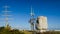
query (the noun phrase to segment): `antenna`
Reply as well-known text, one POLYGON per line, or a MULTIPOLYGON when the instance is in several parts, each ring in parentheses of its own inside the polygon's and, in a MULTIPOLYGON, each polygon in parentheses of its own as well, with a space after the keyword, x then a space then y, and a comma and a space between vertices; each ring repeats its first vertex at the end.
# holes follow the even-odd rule
POLYGON ((32 5, 31 7, 31 11, 30 15, 33 16, 34 16, 34 12, 32 8, 32 5))
POLYGON ((5 19, 4 19, 6 23, 6 27, 9 27, 9 22, 8 24, 9 20, 13 19, 8 17, 13 16, 8 14, 8 12, 12 12, 10 11, 8 11, 9 6, 5 5, 4 8, 6 10, 2 11, 4 12, 4 15, 1 15, 5 17, 5 19))
POLYGON ((30 15, 31 17, 29 21, 29 22, 31 26, 31 30, 34 31, 34 13, 31 5, 31 11, 30 15))

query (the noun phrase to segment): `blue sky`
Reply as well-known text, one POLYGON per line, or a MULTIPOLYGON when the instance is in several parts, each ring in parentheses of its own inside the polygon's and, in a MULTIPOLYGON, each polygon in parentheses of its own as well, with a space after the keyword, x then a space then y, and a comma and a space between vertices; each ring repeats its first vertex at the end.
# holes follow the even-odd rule
MULTIPOLYGON (((21 29, 19 28, 26 29, 30 29, 30 24, 28 22, 30 18, 30 11, 31 5, 33 9, 35 14, 35 18, 37 18, 39 16, 46 16, 48 19, 48 28, 50 29, 54 28, 53 29, 57 28, 58 30, 60 27, 60 0, 0 0, 0 13, 0 18, 4 18, 5 17, 1 16, 2 15, 5 13, 1 11, 5 11, 4 10, 3 6, 8 5, 10 8, 7 9, 13 12, 8 13, 14 16, 9 17, 14 19, 10 21, 9 24, 12 28, 16 28, 21 29)), ((5 24, 4 20, 0 20, 0 26, 5 26, 5 24)))

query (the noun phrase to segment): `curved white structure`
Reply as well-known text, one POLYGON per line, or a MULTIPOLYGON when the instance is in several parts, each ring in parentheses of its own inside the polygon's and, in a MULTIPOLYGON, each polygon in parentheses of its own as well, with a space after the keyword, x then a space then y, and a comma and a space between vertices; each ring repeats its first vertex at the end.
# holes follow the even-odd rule
POLYGON ((37 19, 36 25, 36 29, 40 31, 41 32, 45 31, 44 32, 46 31, 48 27, 47 22, 47 17, 43 16, 39 16, 37 19))

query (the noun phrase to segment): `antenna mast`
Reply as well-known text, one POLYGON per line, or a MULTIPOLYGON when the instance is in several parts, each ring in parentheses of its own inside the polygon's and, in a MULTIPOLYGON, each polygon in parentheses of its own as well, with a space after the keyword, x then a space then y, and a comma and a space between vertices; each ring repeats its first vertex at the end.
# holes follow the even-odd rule
POLYGON ((31 17, 29 21, 29 22, 31 25, 31 30, 34 31, 34 19, 35 21, 34 17, 34 13, 32 9, 32 8, 31 6, 31 11, 30 15, 31 17))
POLYGON ((8 13, 12 11, 8 11, 9 6, 5 5, 4 8, 6 9, 2 12, 4 12, 4 15, 2 15, 6 18, 4 19, 6 23, 6 25, 4 26, 9 27, 9 23, 8 23, 11 18, 8 17, 13 16, 8 14, 8 13))

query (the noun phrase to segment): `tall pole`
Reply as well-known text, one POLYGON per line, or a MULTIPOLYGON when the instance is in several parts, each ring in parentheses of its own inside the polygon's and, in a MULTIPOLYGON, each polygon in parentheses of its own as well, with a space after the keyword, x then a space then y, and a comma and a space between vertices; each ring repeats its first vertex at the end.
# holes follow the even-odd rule
POLYGON ((31 17, 29 22, 30 22, 31 27, 31 31, 34 31, 34 13, 32 9, 32 8, 31 6, 31 11, 30 15, 31 17))
POLYGON ((5 15, 6 27, 9 25, 8 22, 8 13, 7 15, 8 10, 8 6, 5 6, 5 15))
POLYGON ((4 26, 9 27, 9 23, 8 23, 11 18, 8 17, 13 16, 8 14, 8 13, 12 11, 8 11, 9 6, 5 5, 7 6, 4 6, 5 10, 3 11, 4 13, 3 17, 4 16, 5 17, 4 21, 5 19, 6 25, 4 26))

